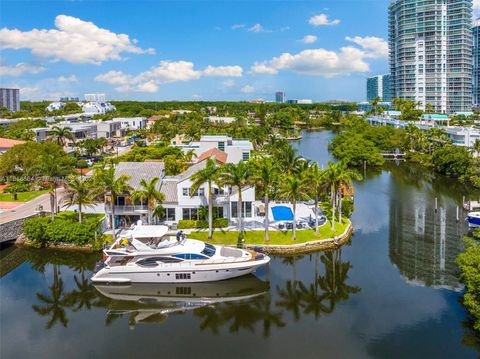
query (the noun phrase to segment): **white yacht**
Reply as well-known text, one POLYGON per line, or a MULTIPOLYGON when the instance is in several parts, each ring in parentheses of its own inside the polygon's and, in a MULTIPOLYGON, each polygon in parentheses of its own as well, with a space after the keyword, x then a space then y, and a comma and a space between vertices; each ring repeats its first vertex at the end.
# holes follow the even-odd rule
POLYGON ((96 265, 91 281, 97 283, 188 283, 218 281, 237 277, 252 273, 258 268, 269 263, 270 258, 263 254, 252 251, 209 244, 201 241, 186 238, 182 235, 173 236, 167 235, 168 227, 164 226, 144 226, 140 225, 133 228, 125 237, 121 237, 109 248, 104 251, 104 259, 96 265))

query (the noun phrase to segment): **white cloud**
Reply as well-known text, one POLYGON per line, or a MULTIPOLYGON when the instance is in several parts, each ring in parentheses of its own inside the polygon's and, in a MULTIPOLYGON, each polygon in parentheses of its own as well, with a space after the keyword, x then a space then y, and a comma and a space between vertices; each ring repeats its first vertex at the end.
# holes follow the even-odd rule
POLYGON ((33 55, 58 60, 64 60, 71 63, 89 63, 98 64, 108 60, 122 60, 122 53, 145 54, 155 54, 155 49, 143 49, 137 46, 137 40, 131 38, 125 34, 118 34, 99 27, 93 23, 70 16, 64 15, 58 15, 55 19, 55 29, 33 29, 29 31, 23 31, 16 29, 0 28, 0 47, 7 49, 30 49, 33 55))
POLYGON ((317 41, 317 36, 313 35, 305 35, 300 41, 306 44, 311 44, 317 41))
POLYGON ((215 76, 236 77, 241 77, 243 71, 242 67, 238 66, 221 66, 215 67, 210 65, 201 72, 206 76, 215 76))
POLYGON ((191 96, 195 99, 197 99, 197 100, 202 98, 202 96, 198 94, 194 94, 191 96))
POLYGON ((161 61, 159 65, 137 75, 131 75, 118 71, 111 70, 106 73, 96 76, 95 81, 104 82, 114 86, 117 91, 122 92, 156 92, 160 84, 182 81, 196 80, 204 76, 231 77, 237 77, 242 75, 243 69, 239 66, 218 66, 220 67, 209 66, 202 70, 195 70, 193 62, 183 61, 161 61))
POLYGON ((65 76, 61 75, 63 76, 58 77, 58 81, 63 82, 77 82, 78 80, 76 76, 75 75, 65 76))
POLYGON ((243 87, 242 87, 240 91, 243 93, 248 94, 253 93, 255 92, 255 88, 253 86, 247 85, 243 87))
POLYGON ((328 77, 332 77, 337 75, 350 74, 356 72, 369 72, 369 65, 365 61, 366 54, 362 50, 349 46, 341 48, 338 52, 322 49, 313 49, 305 50, 297 54, 284 53, 267 61, 256 63, 251 67, 251 72, 255 74, 275 74, 282 70, 289 70, 301 74, 328 77))
POLYGON ((0 76, 9 76, 16 77, 26 73, 33 74, 37 74, 44 71, 45 67, 40 66, 36 66, 21 62, 15 65, 9 65, 0 60, 0 76))
POLYGON ((323 14, 316 15, 311 17, 308 22, 310 24, 314 26, 332 26, 340 24, 341 21, 339 19, 329 20, 328 15, 321 13, 323 14))
POLYGON ((238 29, 244 28, 247 26, 244 24, 235 24, 231 26, 231 29, 235 30, 238 29))
POLYGON ((264 32, 266 31, 264 27, 260 24, 258 23, 247 29, 247 31, 257 33, 264 32))
POLYGON ((224 80, 223 85, 226 87, 232 87, 236 85, 234 84, 236 84, 234 80, 230 79, 225 81, 224 80))
POLYGON ((346 37, 346 40, 354 43, 358 45, 368 52, 368 57, 375 58, 384 58, 388 57, 389 53, 389 49, 388 44, 384 39, 376 37, 370 36, 364 37, 356 36, 354 37, 346 37))

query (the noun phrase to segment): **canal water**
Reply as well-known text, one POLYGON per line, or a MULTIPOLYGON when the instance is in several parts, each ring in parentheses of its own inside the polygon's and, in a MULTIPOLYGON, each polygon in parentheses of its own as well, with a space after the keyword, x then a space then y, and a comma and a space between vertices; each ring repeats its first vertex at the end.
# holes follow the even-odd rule
MULTIPOLYGON (((467 314, 460 303, 463 287, 458 280, 454 259, 463 247, 461 237, 468 232, 463 219, 457 224, 456 209, 464 195, 478 196, 455 181, 433 175, 409 165, 391 163, 382 170, 367 170, 364 179, 355 185, 354 237, 340 250, 292 257, 274 257, 269 267, 253 276, 225 282, 190 285, 92 286, 87 279, 100 255, 9 247, 0 251, 0 354, 0 358, 124 358, 141 357, 186 358, 199 357, 220 358, 475 358, 480 350, 480 340, 471 329, 467 314), (435 197, 439 205, 435 213, 435 197)), ((326 146, 334 134, 325 132, 305 132, 303 139, 295 144, 301 154, 324 165, 330 158, 326 146)))

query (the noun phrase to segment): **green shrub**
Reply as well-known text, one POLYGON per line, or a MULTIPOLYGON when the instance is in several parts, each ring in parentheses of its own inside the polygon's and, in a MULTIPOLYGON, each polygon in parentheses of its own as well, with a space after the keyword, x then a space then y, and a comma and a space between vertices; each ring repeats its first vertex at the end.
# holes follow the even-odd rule
MULTIPOLYGON (((208 228, 208 221, 204 220, 180 220, 178 223, 178 228, 181 229, 188 229, 192 228, 199 229, 203 228, 204 229, 208 228)), ((212 223, 214 228, 220 228, 227 227, 228 225, 228 219, 226 218, 215 218, 212 223)))
POLYGON ((28 219, 24 222, 23 231, 24 235, 31 241, 39 245, 45 245, 46 241, 45 231, 50 221, 50 218, 44 217, 36 217, 28 219))
MULTIPOLYGON (((58 215, 53 222, 48 217, 37 217, 26 220, 24 226, 24 233, 28 239, 35 244, 43 246, 48 243, 52 243, 56 244, 65 243, 80 245, 85 245, 89 244, 93 245, 97 244, 95 240, 99 224, 98 216, 94 215, 86 218, 82 223, 77 222, 75 217, 70 213, 62 214, 58 215)), ((97 234, 98 238, 102 238, 100 234, 97 234)))
POLYGON ((88 167, 88 164, 86 160, 78 160, 77 163, 77 168, 82 169, 84 169, 88 167))

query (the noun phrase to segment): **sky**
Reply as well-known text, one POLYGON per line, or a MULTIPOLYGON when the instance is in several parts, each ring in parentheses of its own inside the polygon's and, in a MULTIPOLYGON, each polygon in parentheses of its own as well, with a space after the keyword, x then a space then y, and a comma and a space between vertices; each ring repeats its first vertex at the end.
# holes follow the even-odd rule
POLYGON ((249 100, 261 98, 271 102, 276 91, 284 91, 288 99, 310 98, 315 101, 338 100, 365 101, 365 79, 369 76, 388 73, 387 14, 389 0, 279 1, 274 0, 212 1, 126 1, 25 1, 1 0, 0 8, 0 86, 21 88, 21 100, 57 100, 65 96, 82 97, 86 93, 105 93, 109 100, 249 100))

